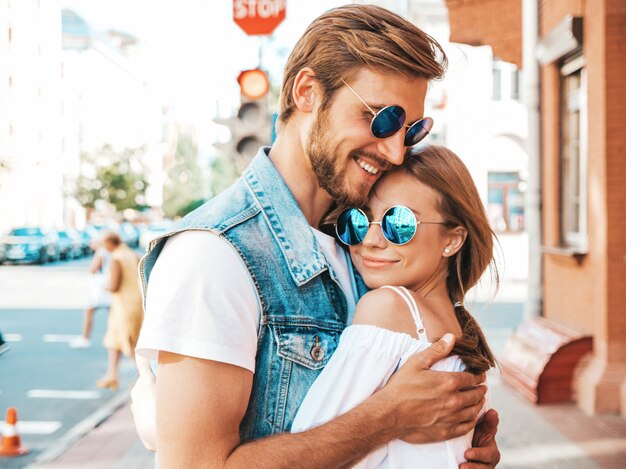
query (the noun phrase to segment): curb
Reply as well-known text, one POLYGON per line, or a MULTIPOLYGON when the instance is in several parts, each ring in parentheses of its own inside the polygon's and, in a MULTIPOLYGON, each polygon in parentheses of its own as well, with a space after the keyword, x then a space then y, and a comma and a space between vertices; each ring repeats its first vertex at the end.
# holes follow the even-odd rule
POLYGON ((73 445, 105 421, 117 410, 125 404, 130 398, 130 390, 121 391, 90 415, 78 423, 54 444, 54 448, 50 448, 44 451, 31 462, 25 469, 36 469, 41 465, 47 464, 51 463, 62 455, 73 445))

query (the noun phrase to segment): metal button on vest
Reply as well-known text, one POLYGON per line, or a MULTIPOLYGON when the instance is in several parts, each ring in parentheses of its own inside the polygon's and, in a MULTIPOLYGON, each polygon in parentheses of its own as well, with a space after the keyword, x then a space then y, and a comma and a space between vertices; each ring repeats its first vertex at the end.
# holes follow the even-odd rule
POLYGON ((322 347, 318 345, 315 346, 311 348, 311 357, 316 361, 321 361, 324 357, 324 351, 322 347))

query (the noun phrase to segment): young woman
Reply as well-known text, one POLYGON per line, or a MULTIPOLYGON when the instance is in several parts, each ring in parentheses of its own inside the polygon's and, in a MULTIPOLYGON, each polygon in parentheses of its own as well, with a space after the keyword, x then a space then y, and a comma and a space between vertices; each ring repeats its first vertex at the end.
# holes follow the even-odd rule
POLYGON ((93 328, 94 316, 97 309, 108 309, 110 305, 110 294, 106 287, 108 282, 109 276, 110 253, 102 245, 102 240, 96 239, 90 242, 95 251, 88 270, 91 275, 91 288, 88 305, 84 311, 83 330, 81 337, 73 339, 68 345, 73 348, 88 348, 92 345, 90 341, 93 328))
POLYGON ((108 318, 107 327, 103 343, 108 350, 108 367, 104 377, 96 382, 97 386, 101 388, 117 389, 119 385, 119 366, 122 353, 134 360, 134 353, 143 320, 142 298, 137 275, 139 258, 123 241, 117 233, 110 232, 103 235, 103 246, 110 254, 109 281, 107 289, 111 292, 111 305, 108 318))
MULTIPOLYGON (((453 355, 435 364, 432 369, 448 371, 466 370, 480 374, 495 365, 495 360, 477 323, 462 305, 466 292, 477 283, 484 271, 491 265, 497 282, 497 274, 493 260, 494 235, 488 223, 483 205, 467 168, 453 152, 440 146, 412 150, 401 167, 382 178, 373 189, 368 204, 360 209, 350 208, 341 212, 336 221, 336 234, 340 241, 347 245, 354 265, 371 291, 358 302, 353 323, 342 334, 338 348, 304 399, 290 431, 297 432, 323 423, 353 408, 383 386, 411 355, 424 349, 450 331, 457 337, 453 355)), ((359 468, 402 468, 416 466, 427 468, 455 468, 464 461, 463 454, 472 444, 472 433, 456 439, 428 445, 414 445, 396 440, 370 454, 355 466, 359 468)))

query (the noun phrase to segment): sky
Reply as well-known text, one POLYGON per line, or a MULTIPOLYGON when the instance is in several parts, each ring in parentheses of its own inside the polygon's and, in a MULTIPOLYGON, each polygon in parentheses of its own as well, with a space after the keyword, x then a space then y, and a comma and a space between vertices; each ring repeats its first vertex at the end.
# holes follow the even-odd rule
POLYGON ((137 65, 165 101, 175 104, 178 113, 192 120, 200 113, 206 115, 207 109, 218 116, 227 117, 236 107, 239 93, 236 79, 239 71, 259 66, 259 47, 263 44, 263 68, 268 70, 273 81, 277 82, 281 79, 282 68, 289 52, 308 24, 326 10, 348 2, 335 0, 288 0, 285 20, 275 31, 272 37, 249 37, 232 20, 232 0, 106 0, 61 0, 64 8, 71 8, 82 16, 97 30, 115 29, 130 33, 138 37, 142 44, 142 54, 137 65))

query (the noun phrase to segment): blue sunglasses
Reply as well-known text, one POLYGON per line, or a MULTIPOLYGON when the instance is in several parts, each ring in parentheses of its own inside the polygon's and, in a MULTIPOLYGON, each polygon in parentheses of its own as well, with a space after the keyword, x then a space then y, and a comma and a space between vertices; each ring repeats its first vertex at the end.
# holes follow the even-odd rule
POLYGON ((402 245, 406 244, 412 240, 416 232, 418 224, 440 224, 445 225, 445 222, 426 222, 418 220, 412 210, 405 206, 399 205, 395 205, 386 210, 382 217, 381 221, 370 221, 365 213, 361 210, 357 208, 350 208, 343 211, 339 216, 335 225, 335 229, 338 239, 344 244, 348 246, 354 246, 363 242, 371 224, 380 225, 382 233, 386 240, 395 245, 402 245))
POLYGON ((410 147, 415 145, 426 137, 432 129, 434 122, 432 118, 426 117, 415 122, 411 125, 405 124, 406 118, 406 111, 400 106, 395 105, 387 106, 376 112, 372 109, 344 79, 340 77, 341 80, 352 92, 367 108, 372 115, 370 127, 372 133, 376 138, 383 139, 387 138, 395 134, 400 130, 404 128, 408 128, 405 135, 404 142, 405 146, 410 147))

